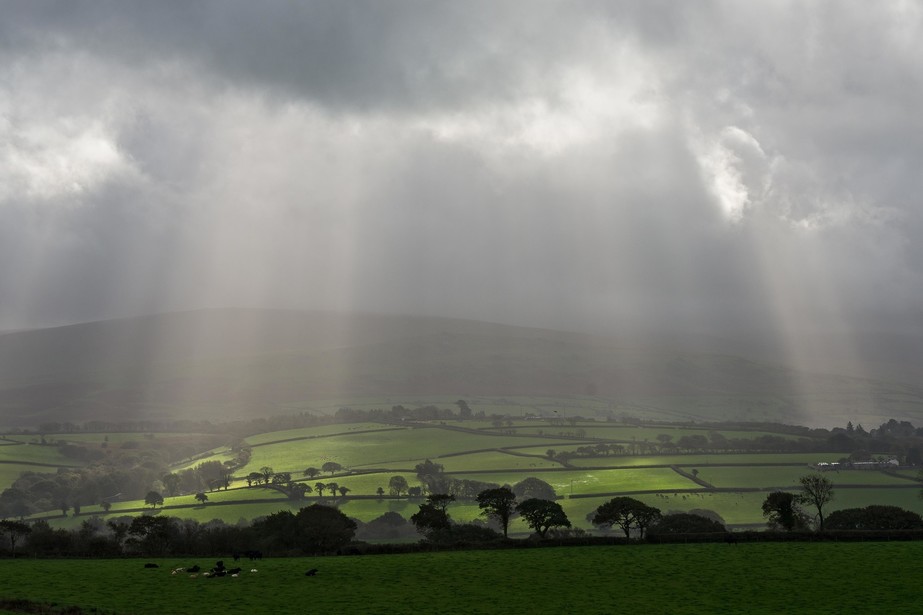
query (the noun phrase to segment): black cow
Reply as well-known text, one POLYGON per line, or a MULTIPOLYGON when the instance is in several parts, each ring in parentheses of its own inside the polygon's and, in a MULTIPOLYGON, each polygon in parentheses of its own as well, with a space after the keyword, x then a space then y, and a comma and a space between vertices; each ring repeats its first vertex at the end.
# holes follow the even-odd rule
POLYGON ((318 570, 317 568, 313 568, 305 572, 305 576, 309 576, 311 577, 316 576, 317 572, 318 574, 318 570))
POLYGON ((148 569, 153 568, 159 568, 159 565, 155 563, 145 563, 144 566, 144 568, 148 569))
POLYGON ((200 572, 201 568, 197 565, 195 565, 187 569, 187 572, 192 573, 196 573, 200 572))

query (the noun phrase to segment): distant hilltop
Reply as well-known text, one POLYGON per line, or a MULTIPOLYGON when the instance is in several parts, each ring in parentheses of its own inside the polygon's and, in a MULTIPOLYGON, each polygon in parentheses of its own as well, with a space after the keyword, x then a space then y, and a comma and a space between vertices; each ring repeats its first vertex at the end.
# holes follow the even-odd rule
POLYGON ((842 424, 851 419, 874 424, 890 417, 923 421, 923 388, 915 385, 803 372, 786 366, 681 343, 631 341, 567 332, 444 318, 353 313, 243 309, 224 309, 171 313, 0 334, 0 427, 31 426, 43 421, 188 418, 229 419, 316 409, 321 400, 334 407, 356 400, 385 407, 423 397, 435 398, 556 399, 586 415, 614 412, 671 419, 776 421, 799 424, 842 424))

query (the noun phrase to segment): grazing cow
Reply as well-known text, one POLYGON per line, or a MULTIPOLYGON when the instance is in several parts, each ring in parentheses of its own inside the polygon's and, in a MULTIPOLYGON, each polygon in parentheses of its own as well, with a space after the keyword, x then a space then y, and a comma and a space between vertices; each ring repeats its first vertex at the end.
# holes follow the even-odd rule
POLYGON ((317 568, 313 568, 305 572, 305 576, 309 576, 312 577, 317 575, 318 570, 317 568))
POLYGON ((159 565, 155 563, 145 563, 144 566, 144 568, 148 569, 155 568, 159 568, 159 565))
POLYGON ((234 552, 232 556, 234 561, 236 562, 240 560, 241 554, 238 552, 234 552))
POLYGON ((727 533, 725 536, 724 541, 725 539, 726 544, 732 544, 737 545, 738 543, 738 538, 731 533, 727 533))
POLYGON ((239 567, 236 568, 229 569, 228 568, 227 573, 233 576, 236 576, 243 570, 239 567))
POLYGON ((197 565, 191 566, 193 567, 188 568, 188 572, 192 573, 196 573, 200 572, 201 568, 197 565))
POLYGON ((250 550, 245 552, 245 554, 251 561, 256 560, 262 560, 262 555, 261 551, 257 550, 250 550))

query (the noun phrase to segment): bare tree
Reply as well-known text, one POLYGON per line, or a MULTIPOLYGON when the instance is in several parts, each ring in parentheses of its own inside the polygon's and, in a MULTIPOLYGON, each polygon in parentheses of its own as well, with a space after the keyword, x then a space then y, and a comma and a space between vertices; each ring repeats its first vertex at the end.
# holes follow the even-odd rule
POLYGON ((824 530, 824 522, 823 509, 825 505, 832 501, 834 495, 832 483, 825 477, 819 474, 812 474, 801 477, 799 481, 802 487, 802 493, 797 496, 798 502, 802 504, 811 505, 817 509, 818 528, 819 532, 824 530))

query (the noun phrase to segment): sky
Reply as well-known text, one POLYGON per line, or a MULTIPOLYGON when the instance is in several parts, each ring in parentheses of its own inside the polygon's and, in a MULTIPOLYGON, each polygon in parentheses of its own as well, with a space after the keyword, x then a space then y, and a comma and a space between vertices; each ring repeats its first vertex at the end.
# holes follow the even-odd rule
POLYGON ((834 333, 849 346, 856 332, 921 333, 923 318, 923 4, 898 1, 476 1, 212 1, 0 0, 0 330, 208 307, 276 307, 437 315, 583 331, 686 330, 734 337, 761 331, 807 353, 811 333, 834 333))

